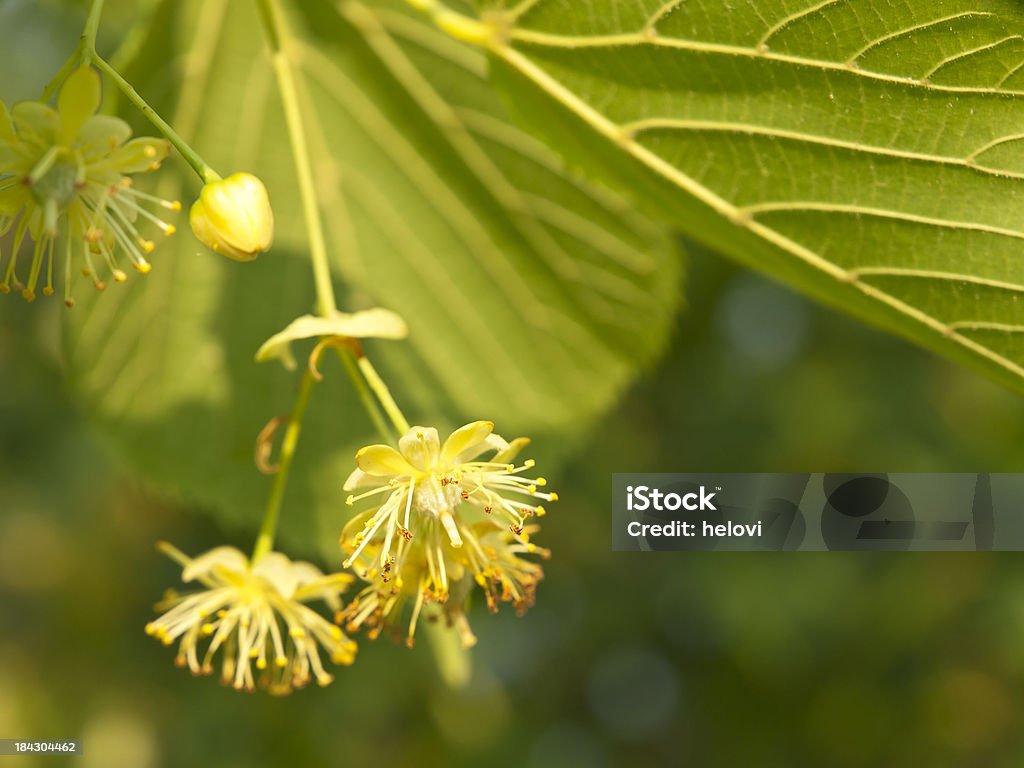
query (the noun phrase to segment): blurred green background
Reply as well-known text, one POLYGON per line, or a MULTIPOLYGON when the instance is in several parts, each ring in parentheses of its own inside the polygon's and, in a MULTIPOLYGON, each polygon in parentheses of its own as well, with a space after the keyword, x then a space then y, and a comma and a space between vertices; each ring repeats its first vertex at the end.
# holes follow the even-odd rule
POLYGON ((535 608, 523 618, 474 610, 476 674, 468 690, 453 692, 440 683, 425 642, 411 652, 384 641, 362 644, 358 661, 327 689, 308 689, 283 699, 240 694, 174 668, 171 652, 143 634, 153 603, 181 574, 152 549, 161 538, 194 553, 227 541, 246 547, 246 532, 218 530, 200 510, 171 506, 143 489, 89 430, 89 416, 73 406, 46 339, 54 312, 7 299, 0 307, 0 616, 0 734, 11 737, 82 738, 87 766, 424 765, 566 766, 661 765, 677 760, 689 765, 1014 766, 1023 762, 1024 564, 1017 554, 704 553, 627 555, 610 553, 609 474, 621 470, 832 471, 1013 471, 1019 467, 1024 421, 1018 398, 964 371, 823 309, 700 251, 691 258, 690 302, 666 361, 627 396, 553 480, 564 498, 545 524, 541 541, 555 550, 535 608))
MULTIPOLYGON (((535 607, 523 618, 473 609, 475 675, 466 690, 450 691, 440 681, 425 642, 411 651, 384 641, 361 643, 358 661, 326 689, 311 688, 282 699, 237 693, 174 668, 173 653, 142 633, 156 600, 181 572, 152 549, 163 538, 192 553, 228 542, 247 549, 254 529, 221 529, 204 513, 148 492, 92 427, 90 416, 67 391, 59 352, 63 307, 5 298, 0 309, 0 737, 83 740, 81 758, 0 758, 12 765, 177 766, 487 765, 492 766, 1016 766, 1024 763, 1024 561, 1016 554, 613 554, 610 550, 610 482, 615 471, 1020 471, 1024 418, 1021 398, 970 373, 802 299, 691 245, 686 307, 664 359, 582 440, 565 466, 546 472, 562 498, 538 540, 555 550, 535 607)), ((18 28, 21 49, 3 52, 2 98, 32 95, 64 56, 55 40, 75 36, 80 18, 57 2, 0 1, 0 28, 18 28)), ((116 35, 119 3, 105 34, 116 35)))

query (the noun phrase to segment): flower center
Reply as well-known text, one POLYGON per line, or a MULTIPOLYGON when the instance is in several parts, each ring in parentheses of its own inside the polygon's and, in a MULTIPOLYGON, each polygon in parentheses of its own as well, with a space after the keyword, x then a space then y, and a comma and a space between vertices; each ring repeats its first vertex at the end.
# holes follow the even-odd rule
POLYGON ((458 484, 453 482, 451 474, 432 472, 424 476, 416 485, 413 496, 413 505, 419 512, 431 515, 436 519, 441 517, 443 513, 451 513, 460 502, 458 484))
POLYGON ((54 162, 50 168, 40 177, 29 181, 29 188, 37 203, 42 206, 52 200, 62 209, 66 208, 74 199, 78 190, 77 180, 78 176, 78 168, 75 163, 62 159, 54 162))

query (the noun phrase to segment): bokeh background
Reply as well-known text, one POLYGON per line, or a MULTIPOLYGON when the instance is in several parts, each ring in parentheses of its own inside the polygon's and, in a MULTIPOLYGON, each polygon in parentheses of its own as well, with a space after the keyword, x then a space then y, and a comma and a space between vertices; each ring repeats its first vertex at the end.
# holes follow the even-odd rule
MULTIPOLYGON (((1020 471, 1024 462, 1024 400, 972 373, 823 308, 690 244, 685 308, 667 353, 573 449, 565 465, 547 472, 563 499, 545 524, 541 542, 555 550, 535 608, 522 618, 474 609, 474 677, 464 690, 450 690, 439 677, 426 642, 411 651, 384 641, 361 643, 358 662, 326 689, 311 688, 285 698, 239 694, 174 668, 173 653, 142 633, 155 601, 181 574, 152 548, 164 538, 193 553, 229 541, 245 549, 255 528, 221 528, 209 514, 146 488, 67 387, 60 351, 64 309, 0 300, 0 738, 82 739, 85 753, 77 758, 4 758, 9 764, 99 767, 332 765, 645 766, 1019 766, 1024 762, 1024 559, 1017 553, 896 554, 762 553, 615 554, 610 551, 610 481, 615 471, 1020 471)), ((0 96, 6 100, 35 93, 64 57, 58 42, 75 35, 81 16, 55 1, 1 0, 0 29, 19 29, 17 49, 4 50, 0 96)), ((105 34, 114 35, 125 4, 114 3, 105 34)))

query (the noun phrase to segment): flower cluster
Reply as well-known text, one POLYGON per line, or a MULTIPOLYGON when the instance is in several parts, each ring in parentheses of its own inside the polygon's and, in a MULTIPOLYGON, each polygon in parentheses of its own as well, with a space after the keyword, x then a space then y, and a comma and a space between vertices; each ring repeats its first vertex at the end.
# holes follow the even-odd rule
POLYGON ((381 501, 352 519, 342 534, 341 545, 348 555, 344 566, 351 567, 369 583, 337 618, 352 632, 365 627, 373 638, 402 615, 405 605, 412 605, 405 642, 413 645, 417 623, 425 606, 435 606, 434 619, 441 612, 457 628, 466 647, 476 642, 463 613, 463 602, 475 583, 484 590, 489 609, 496 612, 500 602, 511 602, 520 614, 533 604, 537 585, 543 576, 542 567, 522 555, 533 554, 547 559, 549 553, 529 540, 537 526, 531 522, 547 512, 541 502, 557 501, 557 494, 540 490, 547 484, 543 477, 526 477, 535 464, 529 459, 518 465, 512 462, 529 441, 522 437, 510 443, 494 433, 491 421, 475 421, 453 432, 442 445, 436 428, 414 426, 399 440, 399 450, 382 444, 365 447, 355 456, 358 467, 347 480, 345 490, 368 489, 347 498, 350 505, 369 498, 381 501))
POLYGON ((237 689, 254 690, 257 684, 276 694, 305 686, 313 677, 322 686, 333 681, 320 656, 321 647, 334 664, 352 664, 357 647, 340 629, 304 603, 321 598, 333 611, 341 608, 340 593, 345 591, 353 578, 347 574, 325 575, 310 563, 290 560, 279 552, 270 552, 252 562, 238 549, 221 546, 192 559, 165 542, 159 547, 183 566, 183 581, 200 583, 204 589, 186 594, 169 593, 157 608, 165 613, 146 626, 146 631, 168 645, 180 641, 176 664, 189 667, 194 674, 212 674, 214 656, 222 650, 222 682, 237 689), (201 642, 209 641, 201 662, 198 654, 201 642))
POLYGON ((98 290, 106 287, 93 261, 100 258, 112 278, 119 282, 127 278, 118 265, 117 252, 125 254, 134 268, 143 274, 151 269, 146 257, 156 246, 139 234, 136 225, 143 218, 169 236, 176 229, 147 209, 157 207, 179 212, 180 202, 162 200, 133 188, 131 175, 156 170, 170 149, 167 140, 152 138, 130 139, 131 128, 120 118, 96 114, 100 101, 100 83, 98 73, 84 65, 67 77, 58 96, 56 110, 43 102, 27 101, 15 104, 10 112, 0 101, 0 237, 13 229, 13 244, 0 285, 0 292, 8 293, 13 286, 28 300, 33 300, 45 265, 46 275, 43 295, 53 294, 53 261, 58 247, 64 260, 65 302, 71 307, 71 274, 73 262, 78 261, 85 276, 91 277, 98 290), (27 279, 24 285, 18 277, 17 257, 26 238, 34 243, 27 279))

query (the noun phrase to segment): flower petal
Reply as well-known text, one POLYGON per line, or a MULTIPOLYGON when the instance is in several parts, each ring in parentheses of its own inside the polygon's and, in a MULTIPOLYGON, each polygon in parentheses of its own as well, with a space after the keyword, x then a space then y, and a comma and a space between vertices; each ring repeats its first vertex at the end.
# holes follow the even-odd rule
POLYGON ((49 145, 53 144, 59 121, 58 113, 47 105, 39 102, 32 101, 18 102, 12 107, 11 114, 19 140, 41 145, 49 145))
POLYGON ((211 573, 215 569, 221 568, 238 573, 245 573, 249 566, 248 558, 239 550, 233 547, 222 546, 213 549, 195 558, 184 568, 182 576, 183 581, 188 582, 211 573))
POLYGON ((398 451, 387 445, 378 444, 365 447, 359 450, 356 455, 356 461, 358 465, 366 474, 381 477, 412 474, 414 469, 398 451))
POLYGON ((454 431, 445 442, 442 451, 441 459, 445 466, 451 466, 462 454, 467 454, 471 457, 477 455, 483 451, 482 445, 488 436, 492 433, 494 426, 493 422, 480 420, 470 423, 454 431), (479 447, 475 454, 471 452, 479 447))
POLYGON ((131 127, 123 120, 114 116, 104 115, 95 115, 87 120, 81 128, 78 134, 78 142, 84 153, 95 152, 106 154, 122 146, 131 137, 131 127))
POLYGON ((394 339, 404 338, 407 334, 407 327, 401 317, 390 311, 379 307, 350 314, 338 312, 327 318, 304 315, 291 322, 286 328, 268 339, 258 350, 255 358, 257 362, 264 362, 277 357, 288 370, 295 370, 296 364, 290 348, 291 342, 312 337, 342 337, 361 338, 372 337, 394 339))
POLYGON ((290 600, 299 584, 299 575, 295 570, 291 561, 286 555, 278 552, 270 552, 260 557, 252 567, 252 574, 267 581, 284 598, 290 600))
POLYGON ((60 122, 60 127, 56 142, 68 147, 74 142, 79 131, 86 121, 96 113, 100 102, 100 82, 98 74, 87 65, 83 65, 67 77, 58 96, 57 106, 60 122))
POLYGON ((352 472, 347 479, 342 490, 351 491, 360 488, 378 486, 382 484, 379 478, 368 474, 356 467, 352 472))
POLYGON ((508 443, 506 443, 504 447, 500 448, 492 460, 499 463, 507 463, 513 461, 524 448, 531 443, 530 438, 524 437, 519 437, 508 443))
POLYGON ((437 465, 440 451, 440 444, 438 432, 434 427, 413 426, 399 441, 399 448, 402 454, 413 466, 422 471, 429 471, 437 465))
POLYGON ((153 170, 169 154, 170 144, 164 139, 148 137, 141 137, 132 140, 110 153, 108 157, 96 163, 94 167, 98 169, 112 169, 121 174, 127 174, 138 173, 153 170))

